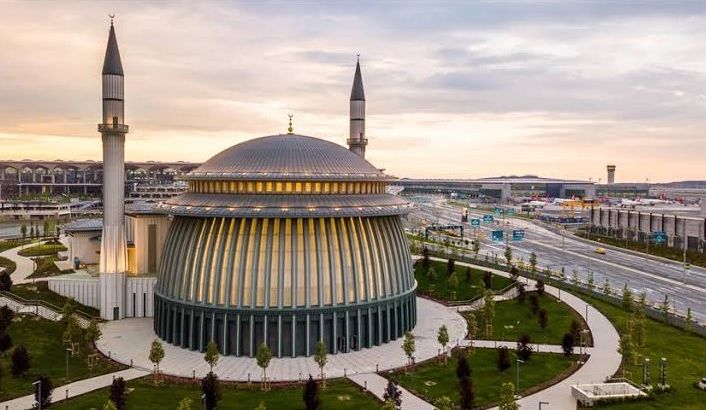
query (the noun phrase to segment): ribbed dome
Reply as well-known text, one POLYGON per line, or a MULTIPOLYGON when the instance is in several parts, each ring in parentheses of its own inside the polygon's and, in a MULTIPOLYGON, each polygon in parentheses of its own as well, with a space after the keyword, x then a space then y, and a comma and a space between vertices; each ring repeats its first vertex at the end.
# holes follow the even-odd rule
POLYGON ((312 137, 294 134, 281 134, 253 139, 233 146, 214 156, 197 169, 187 175, 186 179, 218 178, 235 179, 243 178, 248 179, 258 178, 273 179, 282 178, 293 179, 357 179, 376 180, 389 178, 367 161, 344 147, 328 141, 312 137))

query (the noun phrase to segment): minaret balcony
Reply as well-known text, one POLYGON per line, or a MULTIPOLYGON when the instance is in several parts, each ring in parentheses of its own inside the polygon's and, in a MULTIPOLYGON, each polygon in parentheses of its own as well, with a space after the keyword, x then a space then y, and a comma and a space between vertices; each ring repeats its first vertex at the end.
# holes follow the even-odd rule
POLYGON ((98 131, 101 132, 114 132, 125 133, 129 132, 129 126, 124 124, 98 124, 98 131))
POLYGON ((348 140, 347 138, 347 145, 360 145, 367 146, 368 144, 368 140, 367 138, 359 139, 353 139, 349 138, 348 140))

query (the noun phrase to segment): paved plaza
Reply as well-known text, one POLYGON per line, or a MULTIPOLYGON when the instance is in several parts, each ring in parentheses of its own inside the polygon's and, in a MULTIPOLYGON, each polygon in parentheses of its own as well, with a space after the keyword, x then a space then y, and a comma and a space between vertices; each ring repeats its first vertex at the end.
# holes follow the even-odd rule
MULTIPOLYGON (((144 369, 150 370, 154 367, 148 359, 150 345, 155 336, 152 317, 106 322, 102 328, 103 337, 97 342, 97 347, 106 355, 121 363, 144 369)), ((414 330, 416 345, 416 361, 422 361, 436 356, 440 347, 437 341, 437 331, 442 324, 446 324, 452 344, 464 338, 466 331, 466 321, 453 310, 442 305, 422 298, 417 298, 418 314, 418 323, 414 330)), ((348 353, 329 355, 325 371, 327 378, 335 378, 360 373, 368 373, 383 370, 397 368, 406 365, 406 357, 402 349, 402 338, 383 345, 348 353)), ((160 366, 160 371, 165 374, 184 377, 204 377, 210 370, 202 353, 164 343, 165 357, 160 366)), ((318 375, 319 370, 312 357, 298 357, 294 358, 273 358, 267 371, 270 381, 289 381, 307 378, 309 374, 318 375)), ((214 370, 222 380, 245 381, 249 378, 254 381, 261 380, 262 370, 258 367, 254 358, 222 356, 214 370)))

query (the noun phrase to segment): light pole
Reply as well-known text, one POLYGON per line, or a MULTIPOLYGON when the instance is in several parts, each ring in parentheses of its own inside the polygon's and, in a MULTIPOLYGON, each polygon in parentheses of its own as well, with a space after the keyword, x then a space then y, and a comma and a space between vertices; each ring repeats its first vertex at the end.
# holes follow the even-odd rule
POLYGON ((41 394, 42 396, 41 387, 41 380, 36 381, 31 384, 36 387, 37 391, 37 398, 38 398, 37 402, 37 406, 38 410, 42 410, 42 399, 41 394))
POLYGON ((69 355, 71 352, 71 350, 67 348, 66 350, 65 348, 65 353, 66 371, 66 377, 67 383, 69 380, 69 355))
POLYGON ((517 364, 516 369, 516 396, 515 394, 516 399, 519 399, 520 397, 519 393, 520 391, 519 383, 520 379, 520 364, 525 363, 520 358, 516 359, 517 364))

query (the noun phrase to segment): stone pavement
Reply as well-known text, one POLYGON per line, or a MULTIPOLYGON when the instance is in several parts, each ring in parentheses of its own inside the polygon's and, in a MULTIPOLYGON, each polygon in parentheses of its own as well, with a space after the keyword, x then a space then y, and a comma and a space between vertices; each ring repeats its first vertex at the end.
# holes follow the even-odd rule
MULTIPOLYGON (((102 325, 102 337, 96 344, 99 350, 104 354, 119 362, 147 370, 151 370, 153 366, 148 359, 150 344, 156 337, 153 331, 153 322, 151 318, 134 318, 108 322, 102 325)), ((418 322, 414 330, 416 349, 415 357, 418 362, 434 357, 438 354, 440 347, 437 341, 437 330, 443 323, 447 326, 451 345, 462 341, 467 332, 465 320, 452 309, 423 298, 417 298, 418 314, 418 322)), ((327 378, 333 378, 360 373, 368 373, 401 367, 406 364, 407 359, 402 349, 402 338, 383 345, 342 354, 329 355, 325 371, 327 378)), ((186 377, 194 376, 201 378, 207 374, 209 367, 203 359, 203 353, 175 346, 164 342, 165 357, 160 366, 160 371, 165 374, 186 377)), ((307 378, 309 374, 315 375, 319 374, 319 370, 312 357, 280 358, 274 357, 268 369, 268 378, 273 381, 297 380, 307 378)), ((247 381, 249 377, 253 381, 261 380, 263 370, 256 365, 256 358, 225 356, 220 358, 214 370, 222 380, 247 381)))
MULTIPOLYGON (((66 385, 56 387, 53 392, 52 397, 52 403, 54 403, 99 389, 110 386, 114 378, 122 377, 126 380, 130 380, 146 376, 149 372, 136 369, 126 369, 120 371, 74 382, 66 385)), ((10 410, 20 410, 31 409, 35 404, 34 394, 32 394, 0 403, 0 408, 10 410)))

